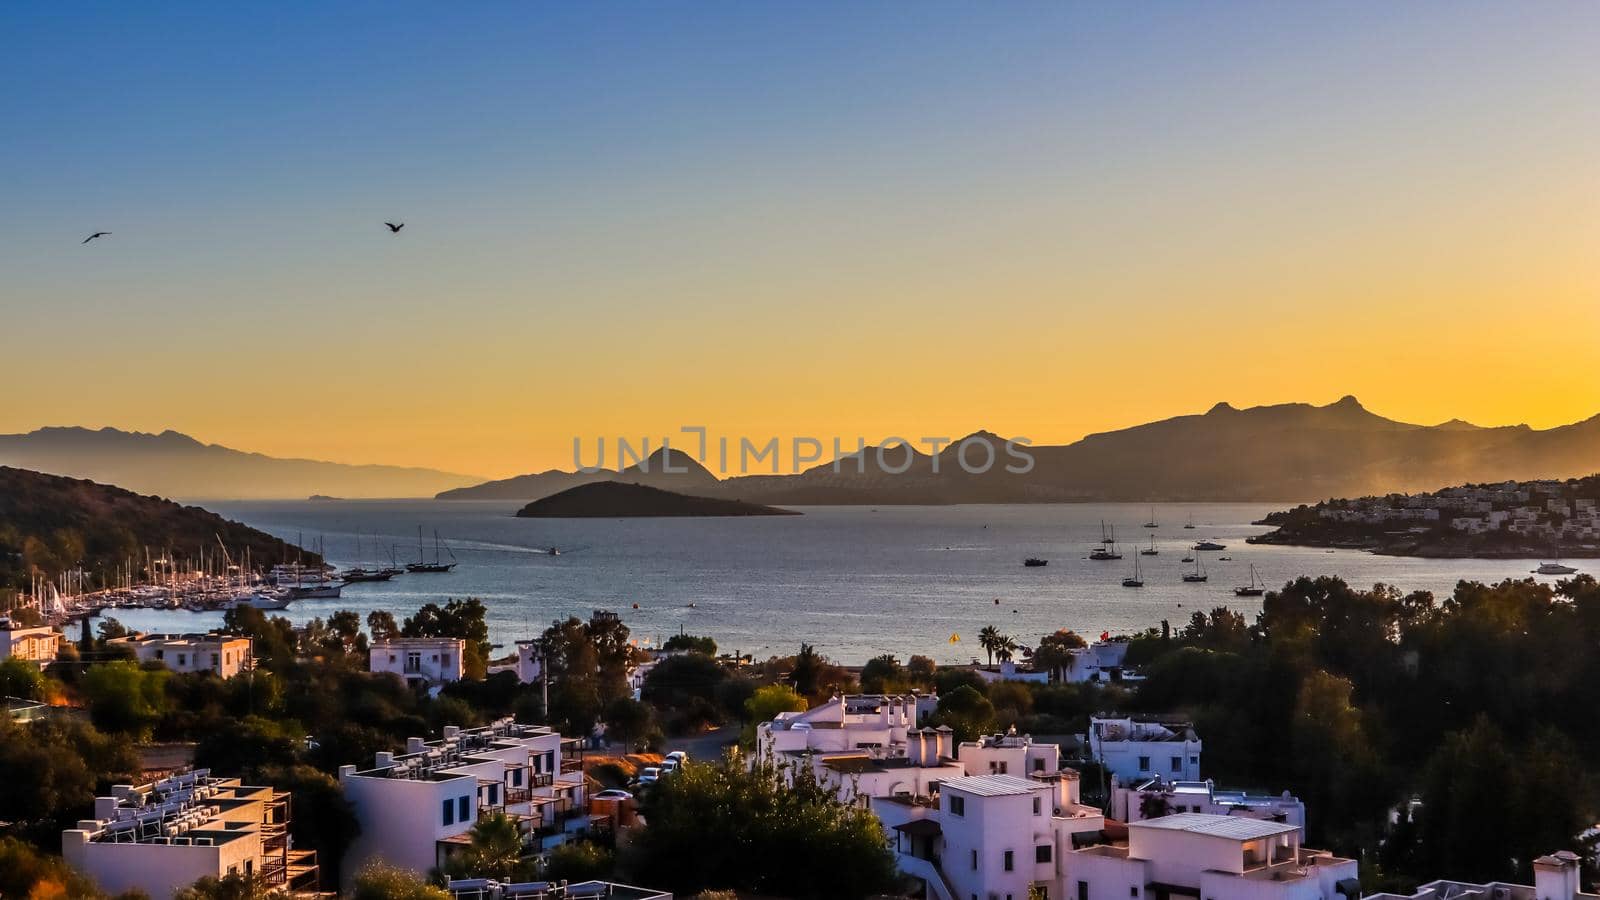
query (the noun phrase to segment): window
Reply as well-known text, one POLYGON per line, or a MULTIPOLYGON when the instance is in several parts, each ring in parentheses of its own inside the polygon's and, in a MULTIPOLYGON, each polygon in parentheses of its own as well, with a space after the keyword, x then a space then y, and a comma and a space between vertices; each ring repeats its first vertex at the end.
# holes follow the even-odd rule
POLYGON ((499 806, 499 784, 494 784, 489 786, 488 793, 488 802, 490 806, 499 806))
POLYGON ((1172 772, 1177 773, 1182 771, 1182 757, 1176 756, 1170 758, 1172 772))
POLYGON ((1150 763, 1150 757, 1146 756, 1140 756, 1138 759, 1138 768, 1142 771, 1147 771, 1151 768, 1150 763))
POLYGON ((179 667, 183 667, 187 665, 187 654, 179 654, 178 659, 178 663, 179 667))
POLYGON ((960 816, 964 816, 964 803, 965 797, 953 794, 949 798, 949 810, 952 815, 960 816))
POLYGON ((977 870, 979 865, 978 851, 974 849, 970 851, 970 862, 972 870, 977 870))
POLYGON ((213 653, 211 656, 211 666, 215 668, 219 667, 219 660, 220 658, 218 654, 213 653))
POLYGON ((1042 802, 1040 797, 1036 796, 1032 799, 1033 814, 1037 816, 1042 814, 1042 802))
POLYGON ((470 811, 470 798, 467 796, 462 796, 458 798, 458 819, 464 823, 469 819, 470 811))
POLYGON ((1040 845, 1036 846, 1036 863, 1050 863, 1052 859, 1052 845, 1040 845))
POLYGON ((521 787, 523 772, 521 768, 514 768, 511 773, 512 776, 511 781, 513 787, 521 787))
POLYGON ((1089 900, 1089 887, 1087 881, 1079 881, 1077 884, 1077 890, 1078 900, 1089 900))
POLYGON ((1033 770, 1037 772, 1041 772, 1045 770, 1045 760, 1041 757, 1036 757, 1033 761, 1033 770))
POLYGON ((1003 854, 1003 867, 1004 871, 1009 872, 1014 870, 1014 851, 1010 850, 1006 850, 1003 854))
POLYGON ((164 650, 158 648, 155 652, 155 660, 164 660, 164 650))
POLYGON ((1130 897, 1139 897, 1139 890, 1137 886, 1131 886, 1130 889, 1130 897))
POLYGON ((1191 756, 1190 761, 1191 765, 1198 766, 1198 756, 1191 756))
POLYGON ((447 798, 442 802, 442 824, 446 826, 454 824, 454 806, 451 800, 447 798))

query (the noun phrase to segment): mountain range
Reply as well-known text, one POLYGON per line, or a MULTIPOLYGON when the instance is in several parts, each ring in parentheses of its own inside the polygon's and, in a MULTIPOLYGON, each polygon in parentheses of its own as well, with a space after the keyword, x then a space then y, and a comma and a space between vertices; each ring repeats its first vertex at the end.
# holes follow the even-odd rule
MULTIPOLYGON (((1520 478, 1574 477, 1600 471, 1600 417, 1540 431, 1525 426, 1481 427, 1457 419, 1431 426, 1399 422, 1367 411, 1353 396, 1328 404, 1291 403, 1241 409, 1220 402, 1203 414, 1186 415, 1089 436, 1068 445, 1027 447, 1035 465, 1025 474, 1008 473, 1004 441, 988 431, 974 433, 994 445, 998 461, 987 473, 970 474, 958 464, 958 441, 936 455, 913 453, 903 473, 880 468, 877 449, 790 475, 741 476, 720 480, 678 451, 674 463, 691 471, 681 475, 663 475, 658 464, 590 475, 551 471, 448 492, 444 497, 530 500, 592 480, 640 481, 661 488, 770 505, 983 503, 1105 501, 1303 501, 1334 497, 1430 490, 1443 485, 1520 478)), ((884 453, 884 462, 895 470, 906 464, 905 449, 891 448, 884 453)), ((985 454, 975 448, 968 457, 979 463, 985 454)))
POLYGON ((351 498, 431 496, 443 490, 481 482, 482 478, 428 469, 375 465, 352 465, 303 459, 277 458, 202 442, 171 430, 157 434, 123 431, 113 428, 47 427, 23 434, 0 435, 0 465, 113 484, 140 493, 192 499, 304 499, 312 493, 351 498))

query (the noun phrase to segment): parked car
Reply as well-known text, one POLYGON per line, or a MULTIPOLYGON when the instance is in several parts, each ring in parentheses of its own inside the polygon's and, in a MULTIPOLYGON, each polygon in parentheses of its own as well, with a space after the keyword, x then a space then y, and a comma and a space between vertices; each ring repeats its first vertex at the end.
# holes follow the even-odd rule
POLYGON ((634 799, 634 795, 628 791, 620 789, 607 789, 594 794, 592 799, 599 800, 612 800, 621 801, 634 799))
POLYGON ((662 772, 660 767, 651 766, 641 770, 636 778, 636 782, 641 786, 652 784, 656 782, 660 779, 662 772))
POLYGON ((665 759, 676 761, 676 765, 680 766, 689 762, 689 756, 687 752, 682 750, 678 750, 667 754, 665 759))
POLYGON ((680 766, 680 761, 675 758, 669 757, 664 759, 660 767, 662 775, 668 775, 677 772, 680 766))

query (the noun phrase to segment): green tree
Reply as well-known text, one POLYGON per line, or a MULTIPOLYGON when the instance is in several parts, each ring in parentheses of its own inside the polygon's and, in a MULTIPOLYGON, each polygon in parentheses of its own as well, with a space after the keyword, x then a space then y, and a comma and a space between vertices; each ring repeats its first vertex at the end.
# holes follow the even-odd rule
POLYGON ((368 615, 366 620, 368 629, 373 640, 387 640, 400 636, 400 629, 392 613, 386 610, 372 610, 368 615))
POLYGON ((505 880, 516 880, 533 877, 534 863, 524 861, 524 849, 520 832, 515 820, 501 812, 496 812, 479 819, 468 832, 470 843, 468 849, 452 858, 445 870, 455 877, 481 877, 505 880))
POLYGON ((117 661, 90 667, 81 679, 80 688, 88 703, 91 719, 96 726, 105 730, 127 733, 141 739, 148 737, 152 728, 161 718, 166 708, 166 684, 171 674, 163 668, 143 669, 131 662, 117 661))
POLYGON ((19 657, 12 656, 0 661, 0 697, 13 697, 32 700, 46 700, 48 680, 38 666, 19 657))
POLYGON ((647 738, 656 728, 653 711, 650 705, 624 697, 614 701, 606 708, 604 719, 609 739, 630 747, 647 738))
POLYGON ((1002 636, 997 626, 989 625, 983 627, 979 633, 979 643, 986 654, 988 664, 993 665, 995 655, 1000 645, 1002 636))
POLYGON ((671 635, 662 645, 662 649, 666 651, 688 651, 702 653, 709 656, 715 656, 718 648, 717 642, 710 637, 681 634, 671 635))
POLYGON ((105 896, 91 881, 70 868, 61 857, 38 850, 32 845, 14 837, 0 837, 0 897, 34 900, 96 900, 105 896))
POLYGON ((1076 657, 1073 651, 1087 648, 1087 643, 1081 636, 1070 630, 1062 629, 1043 637, 1034 652, 1032 659, 1034 669, 1047 672, 1052 681, 1061 681, 1072 666, 1076 657))
POLYGON ((744 708, 746 723, 741 735, 741 742, 748 749, 754 747, 756 727, 761 723, 770 721, 783 712, 803 712, 809 708, 808 702, 787 684, 773 684, 760 687, 745 703, 744 708))
POLYGON ((685 896, 713 886, 775 896, 853 900, 890 889, 896 876, 886 836, 876 817, 866 809, 841 802, 833 790, 816 779, 809 764, 795 766, 791 774, 764 763, 753 767, 691 763, 671 778, 662 781, 644 797, 642 811, 647 825, 635 840, 641 880, 685 896))
POLYGON ((286 900, 289 895, 274 888, 252 875, 232 874, 220 878, 213 876, 204 877, 189 887, 178 891, 174 895, 173 900, 281 900, 286 900))
POLYGON ((442 889, 431 885, 406 870, 377 863, 372 863, 365 867, 356 875, 349 900, 451 900, 450 895, 442 889))
POLYGON ((790 682, 799 694, 809 697, 817 695, 824 667, 824 662, 813 646, 802 642, 791 672, 790 682))
POLYGON ((860 676, 861 691, 868 693, 892 693, 904 690, 906 682, 905 670, 893 654, 883 654, 870 660, 863 666, 860 676))
POLYGON ((464 660, 467 677, 477 679, 485 678, 491 646, 486 618, 486 609, 478 598, 449 599, 443 607, 433 603, 427 603, 401 625, 401 634, 406 637, 437 637, 461 639, 467 641, 467 653, 464 660))
POLYGON ((551 851, 543 875, 547 880, 576 882, 611 879, 616 865, 615 854, 599 844, 587 840, 563 843, 551 851))
POLYGON ((929 719, 929 724, 935 727, 943 725, 951 728, 955 742, 975 741, 979 735, 993 732, 996 728, 996 715, 995 708, 988 698, 970 686, 964 685, 940 697, 935 713, 929 719))

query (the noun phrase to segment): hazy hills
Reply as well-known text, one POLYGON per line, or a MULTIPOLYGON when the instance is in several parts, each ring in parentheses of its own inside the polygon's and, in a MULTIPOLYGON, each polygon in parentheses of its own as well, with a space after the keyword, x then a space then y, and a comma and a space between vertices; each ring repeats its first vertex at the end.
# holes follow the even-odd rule
POLYGON ((516 513, 519 518, 625 518, 650 517, 732 517, 799 515, 794 511, 734 500, 693 496, 635 483, 603 481, 579 485, 531 502, 516 513))
POLYGON ((302 459, 276 458, 203 443, 173 430, 155 434, 104 428, 50 427, 23 434, 0 435, 0 464, 117 485, 134 491, 172 497, 246 499, 304 498, 314 493, 350 498, 395 497, 429 497, 440 491, 482 481, 472 476, 425 469, 375 465, 351 465, 302 459))
MULTIPOLYGON (((1105 501, 1304 501, 1330 497, 1430 490, 1443 485, 1514 478, 1573 477, 1600 471, 1600 417, 1544 431, 1520 425, 1485 429, 1457 419, 1429 427, 1396 421, 1368 411, 1352 396, 1324 406, 1297 403, 1239 409, 1222 402, 1202 414, 1180 416, 1083 438, 1069 445, 1026 447, 1035 464, 1027 474, 1009 474, 1003 441, 986 433, 996 451, 996 464, 986 474, 968 474, 958 463, 956 445, 945 448, 937 458, 916 452, 902 474, 882 470, 872 447, 861 458, 819 465, 798 474, 735 477, 720 481, 704 470, 677 477, 694 482, 678 490, 772 505, 1105 501)), ((498 499, 530 500, 575 484, 571 473, 548 472, 495 483, 498 499)), ((891 449, 884 460, 892 469, 905 465, 905 450, 891 449)), ((637 480, 627 474, 607 472, 587 480, 637 480)), ((450 496, 474 496, 479 488, 451 492, 450 496)), ((984 454, 973 451, 968 458, 980 463, 984 454)))
POLYGON ((446 491, 437 494, 439 499, 513 500, 531 500, 551 495, 580 485, 609 481, 640 484, 680 492, 696 492, 717 487, 719 480, 690 455, 682 451, 661 448, 648 456, 644 462, 620 470, 602 469, 592 473, 552 470, 509 478, 446 491))
POLYGON ((47 577, 79 565, 94 578, 110 576, 130 558, 142 562, 147 548, 152 556, 171 554, 177 558, 219 553, 219 542, 241 559, 248 552, 253 565, 262 566, 302 557, 307 562, 319 561, 315 553, 301 553, 291 545, 265 533, 204 510, 96 483, 0 466, 0 587, 22 585, 35 570, 47 577))

